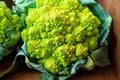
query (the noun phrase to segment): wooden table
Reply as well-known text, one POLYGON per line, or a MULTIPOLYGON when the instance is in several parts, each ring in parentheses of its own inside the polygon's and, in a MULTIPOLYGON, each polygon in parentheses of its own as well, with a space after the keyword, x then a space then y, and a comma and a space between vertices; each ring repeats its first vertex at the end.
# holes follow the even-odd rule
MULTIPOLYGON (((95 70, 91 71, 78 71, 77 74, 76 74, 67 80, 120 80, 120 52, 119 47, 120 49, 120 18, 119 20, 120 16, 120 0, 97 0, 97 2, 99 2, 112 17, 113 19, 113 23, 110 30, 110 34, 108 38, 109 44, 109 51, 110 59, 112 63, 112 65, 107 67, 101 68, 96 68, 95 70)), ((35 70, 28 69, 25 64, 21 64, 19 68, 15 70, 11 73, 3 78, 2 80, 39 80, 39 74, 41 73, 35 70)), ((3 60, 3 63, 0 63, 0 72, 7 68, 7 66, 9 66, 12 59, 12 55, 9 60, 3 60)), ((9 2, 12 0, 6 0, 4 1, 9 1, 9 2)), ((11 3, 8 3, 8 5, 11 5, 11 3)))

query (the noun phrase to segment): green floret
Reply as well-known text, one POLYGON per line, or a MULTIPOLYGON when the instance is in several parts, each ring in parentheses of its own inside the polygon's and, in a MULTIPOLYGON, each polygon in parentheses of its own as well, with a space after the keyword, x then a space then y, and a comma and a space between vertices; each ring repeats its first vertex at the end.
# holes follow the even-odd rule
POLYGON ((96 48, 97 50, 98 44, 98 39, 95 35, 94 37, 87 38, 86 41, 88 48, 89 46, 89 51, 91 52, 95 50, 96 48), (94 45, 94 46, 93 47, 93 45, 94 45))
POLYGON ((83 57, 83 58, 87 56, 88 56, 88 47, 84 46, 84 45, 80 43, 76 45, 76 55, 79 59, 79 57, 83 57))
POLYGON ((96 18, 98 17, 93 16, 93 14, 89 9, 88 7, 83 7, 85 8, 81 11, 82 12, 78 14, 78 16, 80 19, 81 25, 84 27, 89 28, 88 30, 91 30, 92 28, 91 29, 89 27, 97 28, 100 24, 101 22, 96 18))
POLYGON ((21 21, 19 17, 15 14, 12 14, 12 12, 6 5, 3 1, 0 1, 0 47, 1 45, 4 49, 6 53, 8 49, 16 45, 20 37, 20 30, 19 30, 21 26, 21 21))
POLYGON ((30 40, 27 43, 28 46, 27 46, 27 52, 32 54, 30 54, 30 57, 32 57, 34 59, 36 58, 37 59, 41 58, 41 57, 44 57, 41 55, 41 53, 42 52, 40 48, 40 41, 30 40), (41 56, 40 55, 41 55, 41 56))
POLYGON ((46 59, 44 63, 44 67, 49 71, 55 74, 57 74, 61 68, 61 66, 58 61, 53 58, 49 58, 47 59, 46 59))
POLYGON ((38 60, 38 64, 42 64, 44 67, 44 68, 53 73, 57 74, 61 68, 64 68, 69 66, 74 62, 81 59, 82 58, 87 58, 87 57, 90 53, 91 52, 98 48, 99 31, 98 28, 100 24, 100 23, 99 19, 95 16, 93 14, 89 9, 88 7, 80 5, 78 0, 38 0, 36 1, 37 5, 37 8, 34 8, 29 10, 28 15, 26 19, 26 23, 27 25, 25 30, 23 30, 21 34, 23 40, 24 42, 27 37, 27 51, 31 58, 37 59, 38 60))
POLYGON ((53 54, 53 57, 57 59, 55 60, 58 60, 60 63, 61 64, 65 67, 69 65, 71 62, 76 60, 75 51, 75 46, 61 45, 63 46, 58 47, 53 54))

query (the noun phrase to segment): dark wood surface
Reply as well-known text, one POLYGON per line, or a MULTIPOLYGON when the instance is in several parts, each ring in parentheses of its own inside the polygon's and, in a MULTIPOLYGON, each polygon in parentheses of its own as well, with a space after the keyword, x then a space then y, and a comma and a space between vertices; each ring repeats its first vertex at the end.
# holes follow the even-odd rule
MULTIPOLYGON (((97 0, 97 2, 99 2, 112 17, 113 19, 113 23, 110 30, 110 34, 108 38, 109 46, 109 51, 110 59, 112 63, 111 66, 106 67, 102 68, 96 68, 92 71, 78 71, 77 74, 74 75, 67 80, 120 80, 120 57, 119 59, 120 55, 120 18, 119 20, 120 16, 120 0, 97 0)), ((21 64, 20 66, 19 64, 19 67, 8 75, 6 76, 2 79, 0 80, 39 80, 39 78, 40 72, 30 69, 27 68, 25 64, 21 64)), ((5 58, 1 64, 0 62, 0 73, 1 73, 9 66, 12 61, 12 57, 14 56, 9 57, 11 58, 7 57, 5 57, 10 59, 5 60, 5 58)), ((10 5, 13 3, 8 3, 8 5, 10 5)), ((11 0, 7 0, 5 1, 9 1, 11 0)))

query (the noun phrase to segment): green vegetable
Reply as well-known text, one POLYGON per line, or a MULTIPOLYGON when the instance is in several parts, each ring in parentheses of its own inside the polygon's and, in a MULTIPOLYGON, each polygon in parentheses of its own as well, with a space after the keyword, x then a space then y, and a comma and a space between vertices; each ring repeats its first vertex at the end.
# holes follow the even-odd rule
POLYGON ((26 18, 26 29, 23 30, 21 34, 23 40, 24 42, 26 37, 27 39, 27 44, 26 42, 27 52, 30 58, 31 59, 35 62, 39 64, 42 64, 44 67, 46 69, 54 74, 58 74, 58 73, 62 68, 63 67, 67 67, 71 65, 71 63, 72 63, 79 60, 79 59, 83 59, 87 57, 90 53, 98 48, 98 40, 100 35, 99 32, 98 27, 99 27, 101 23, 99 19, 91 12, 87 6, 83 6, 79 4, 78 0, 57 0, 51 1, 53 0, 47 0, 43 1, 41 0, 37 0, 37 2, 35 2, 40 4, 40 6, 37 5, 37 8, 29 9, 28 15, 26 18))
POLYGON ((20 31, 19 30, 21 26, 21 21, 19 17, 15 14, 12 14, 12 11, 8 8, 7 8, 6 4, 2 1, 0 1, 0 61, 2 59, 5 54, 6 56, 6 53, 16 45, 20 37, 20 31))

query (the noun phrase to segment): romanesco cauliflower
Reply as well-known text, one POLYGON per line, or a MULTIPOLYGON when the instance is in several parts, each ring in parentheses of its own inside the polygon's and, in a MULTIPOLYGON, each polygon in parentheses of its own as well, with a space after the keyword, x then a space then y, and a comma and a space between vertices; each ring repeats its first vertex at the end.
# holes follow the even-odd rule
POLYGON ((6 5, 3 1, 0 1, 0 47, 1 47, 3 51, 1 53, 0 51, 0 56, 2 53, 6 53, 9 49, 10 48, 11 48, 16 45, 20 37, 20 33, 19 29, 21 26, 21 21, 19 17, 15 14, 12 14, 12 12, 6 5))
POLYGON ((22 31, 21 35, 24 42, 26 38, 27 39, 26 48, 29 55, 31 59, 36 59, 38 63, 43 65, 45 69, 46 69, 54 74, 57 74, 61 69, 61 67, 66 67, 70 65, 71 63, 76 61, 82 58, 87 58, 90 52, 94 51, 98 46, 99 32, 98 28, 101 23, 99 19, 95 16, 93 14, 89 9, 88 7, 80 5, 78 0, 37 0, 37 7, 32 9, 33 8, 29 9, 28 15, 26 19, 27 28, 22 31))

